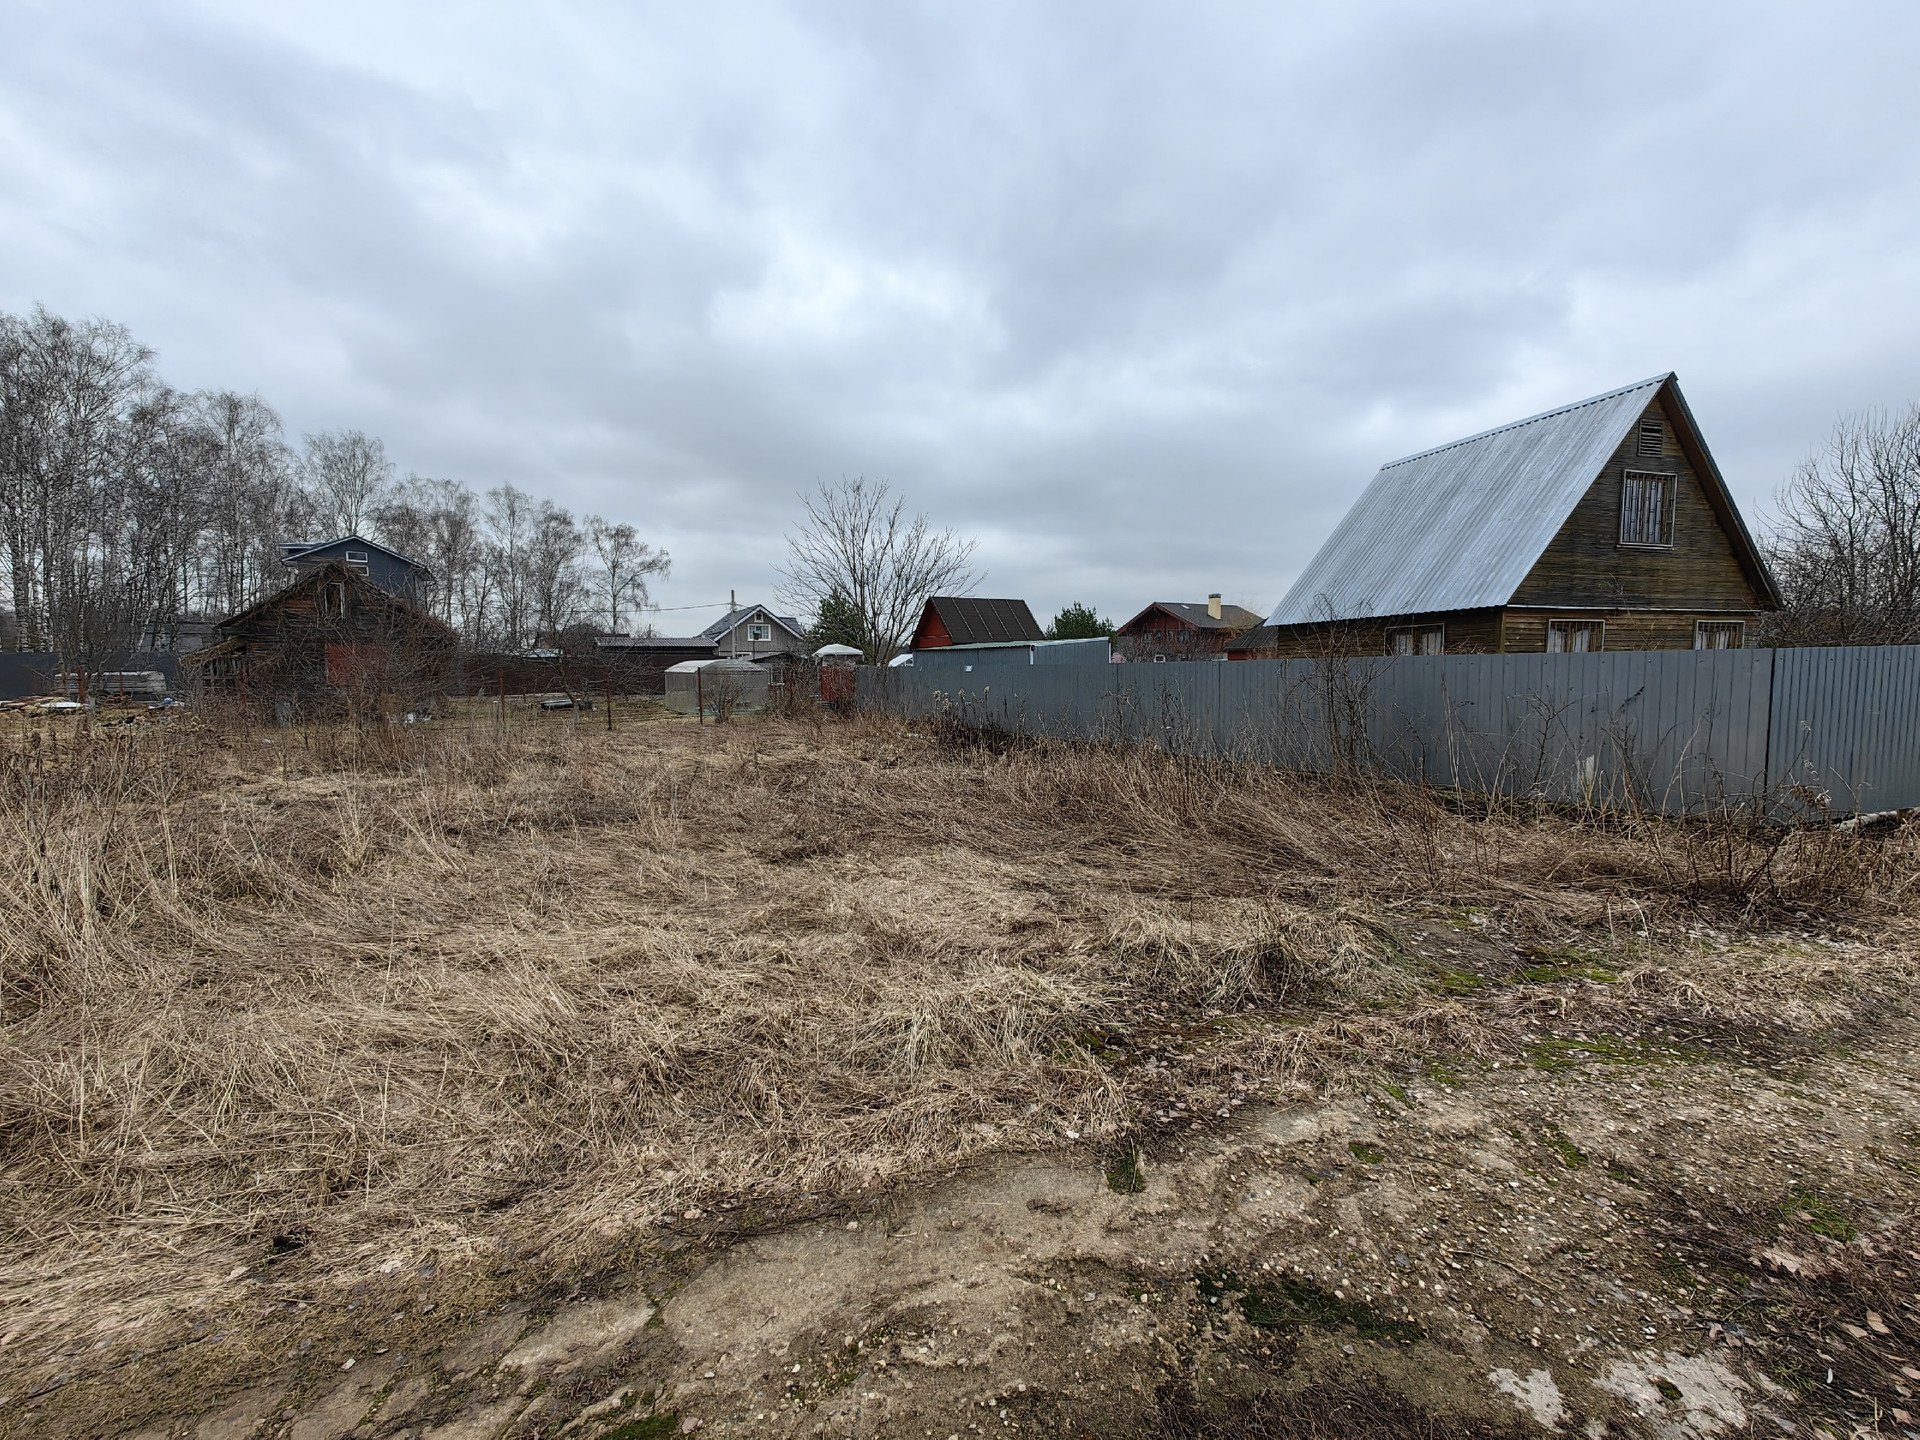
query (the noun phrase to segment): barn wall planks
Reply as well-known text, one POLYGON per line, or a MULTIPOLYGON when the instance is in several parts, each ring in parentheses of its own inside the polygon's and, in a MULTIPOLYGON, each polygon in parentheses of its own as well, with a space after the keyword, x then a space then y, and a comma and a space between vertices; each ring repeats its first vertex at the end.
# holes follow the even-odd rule
POLYGON ((1317 771, 1353 766, 1446 787, 1684 814, 1759 800, 1783 809, 1883 810, 1920 805, 1920 646, 1815 650, 1662 651, 1260 661, 1225 664, 1040 668, 988 663, 964 676, 917 675, 910 669, 860 671, 861 707, 915 717, 945 714, 1034 736, 1152 743, 1174 752, 1317 771))

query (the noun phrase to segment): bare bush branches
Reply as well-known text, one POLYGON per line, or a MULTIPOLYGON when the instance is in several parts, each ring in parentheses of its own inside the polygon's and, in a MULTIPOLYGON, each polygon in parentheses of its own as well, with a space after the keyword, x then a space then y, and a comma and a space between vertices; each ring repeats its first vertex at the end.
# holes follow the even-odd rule
POLYGON ((910 638, 926 599, 931 595, 965 593, 981 578, 970 563, 976 543, 949 530, 935 531, 924 515, 906 518, 903 499, 891 496, 889 485, 858 479, 830 486, 823 482, 811 496, 803 496, 804 516, 798 529, 788 535, 789 555, 781 594, 819 615, 836 606, 858 616, 866 662, 883 665, 900 653, 910 638))

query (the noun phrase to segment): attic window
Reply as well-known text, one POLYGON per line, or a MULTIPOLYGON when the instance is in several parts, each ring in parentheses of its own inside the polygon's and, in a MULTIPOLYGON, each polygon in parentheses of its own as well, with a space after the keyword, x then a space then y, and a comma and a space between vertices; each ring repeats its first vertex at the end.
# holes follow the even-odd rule
POLYGON ((748 638, 750 642, 764 642, 771 641, 772 637, 770 624, 761 623, 748 625, 748 638))
POLYGON ((1642 457, 1658 457, 1664 454, 1665 430, 1664 422, 1658 418, 1650 418, 1639 421, 1638 434, 1637 454, 1642 457))
POLYGON ((348 550, 343 553, 346 564, 366 566, 370 559, 368 552, 348 550))
POLYGON ((332 582, 325 587, 322 594, 320 608, 322 616, 336 618, 345 616, 347 607, 346 586, 345 582, 332 582))
POLYGON ((1672 475, 1630 471, 1624 474, 1622 493, 1620 543, 1625 546, 1663 547, 1671 544, 1672 475))

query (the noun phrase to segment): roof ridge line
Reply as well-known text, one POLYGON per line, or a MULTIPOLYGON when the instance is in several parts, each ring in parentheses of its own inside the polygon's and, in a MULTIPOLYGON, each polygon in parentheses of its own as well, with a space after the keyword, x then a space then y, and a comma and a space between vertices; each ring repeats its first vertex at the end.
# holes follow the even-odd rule
POLYGON ((1379 469, 1384 471, 1496 435, 1617 398, 1633 391, 1664 383, 1675 373, 1670 371, 1516 421, 1449 442, 1384 463, 1379 469))

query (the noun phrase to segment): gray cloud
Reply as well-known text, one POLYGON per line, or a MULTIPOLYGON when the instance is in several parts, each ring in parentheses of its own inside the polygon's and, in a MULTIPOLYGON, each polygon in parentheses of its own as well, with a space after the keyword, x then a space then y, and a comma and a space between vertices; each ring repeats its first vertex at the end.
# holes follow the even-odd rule
POLYGON ((1914 86, 1903 72, 1920 36, 1912 6, 1326 5, 924 5, 487 7, 11 5, 0 16, 0 307, 111 314, 155 346, 175 383, 260 389, 298 431, 349 424, 381 433, 404 466, 485 487, 507 479, 636 523, 677 555, 664 604, 768 590, 796 489, 845 473, 887 477, 938 520, 981 535, 991 591, 1120 610, 1217 588, 1259 609, 1272 604, 1380 461, 1563 401, 1675 367, 1743 501, 1755 511, 1838 410, 1920 395, 1914 86))

